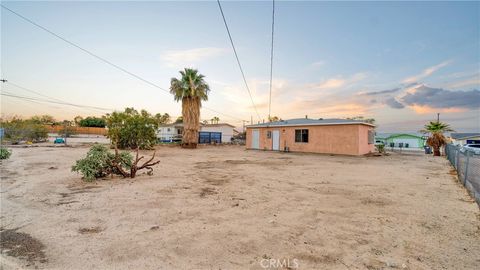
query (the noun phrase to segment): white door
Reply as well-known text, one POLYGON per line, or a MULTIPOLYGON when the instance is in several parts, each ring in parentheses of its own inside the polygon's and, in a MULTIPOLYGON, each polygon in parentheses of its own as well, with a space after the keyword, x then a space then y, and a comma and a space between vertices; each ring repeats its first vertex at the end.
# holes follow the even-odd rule
POLYGON ((259 130, 252 130, 252 143, 251 148, 254 149, 259 149, 259 130))
POLYGON ((280 150, 280 135, 279 130, 273 130, 272 133, 272 150, 280 150))

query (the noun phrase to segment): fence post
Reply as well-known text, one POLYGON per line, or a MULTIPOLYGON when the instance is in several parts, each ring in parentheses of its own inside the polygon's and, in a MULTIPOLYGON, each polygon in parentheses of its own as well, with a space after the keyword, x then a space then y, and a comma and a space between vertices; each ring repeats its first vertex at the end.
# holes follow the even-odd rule
POLYGON ((458 163, 460 151, 459 150, 456 146, 455 149, 455 155, 456 153, 455 158, 455 166, 454 166, 457 171, 457 175, 458 173, 458 163))
POLYGON ((465 168, 464 177, 464 185, 466 185, 467 179, 469 160, 470 153, 467 149, 466 154, 465 168))

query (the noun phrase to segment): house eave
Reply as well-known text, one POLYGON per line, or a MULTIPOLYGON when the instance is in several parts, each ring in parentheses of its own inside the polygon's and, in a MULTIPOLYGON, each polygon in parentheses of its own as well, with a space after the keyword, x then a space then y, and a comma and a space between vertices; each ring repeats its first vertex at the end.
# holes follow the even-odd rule
POLYGON ((300 126, 322 126, 341 125, 365 125, 373 127, 375 127, 375 125, 369 123, 349 122, 343 122, 341 123, 314 123, 294 124, 285 124, 277 125, 261 124, 251 125, 247 125, 246 128, 256 128, 275 127, 281 127, 300 126))

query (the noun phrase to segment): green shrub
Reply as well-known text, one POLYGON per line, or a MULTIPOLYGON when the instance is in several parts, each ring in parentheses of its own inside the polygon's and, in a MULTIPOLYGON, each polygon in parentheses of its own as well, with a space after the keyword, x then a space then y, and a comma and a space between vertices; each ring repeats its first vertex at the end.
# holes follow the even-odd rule
POLYGON ((112 174, 120 174, 119 170, 114 164, 115 160, 123 169, 128 169, 132 166, 132 162, 133 158, 131 154, 127 152, 120 152, 116 161, 115 154, 110 152, 108 148, 102 145, 94 145, 88 152, 86 157, 83 159, 77 160, 75 165, 72 167, 72 171, 81 173, 83 175, 83 179, 87 181, 92 181, 98 178, 105 177, 112 174))
POLYGON ((1 160, 6 159, 8 159, 10 157, 11 153, 12 152, 7 149, 2 147, 0 147, 0 158, 1 160))
POLYGON ((385 145, 383 144, 378 144, 377 146, 376 144, 377 151, 380 153, 385 153, 385 145))

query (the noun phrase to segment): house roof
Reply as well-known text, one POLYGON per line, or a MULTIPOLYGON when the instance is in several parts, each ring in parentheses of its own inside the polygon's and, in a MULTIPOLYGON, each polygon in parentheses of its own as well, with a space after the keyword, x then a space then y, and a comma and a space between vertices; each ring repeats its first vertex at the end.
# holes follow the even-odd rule
POLYGON ((450 136, 451 138, 456 139, 465 139, 473 137, 480 137, 480 133, 451 133, 450 136))
MULTIPOLYGON (((236 127, 232 125, 227 123, 210 124, 206 124, 200 123, 200 126, 209 127, 229 126, 233 128, 236 127)), ((172 124, 168 124, 160 125, 159 128, 166 127, 176 127, 181 128, 185 125, 182 123, 170 123, 172 124)))
POLYGON ((374 136, 377 138, 380 138, 387 139, 387 138, 403 136, 408 136, 413 137, 420 138, 424 137, 424 134, 420 133, 378 133, 374 136))
POLYGON ((305 126, 328 125, 339 125, 360 124, 367 125, 375 127, 375 125, 359 120, 339 119, 318 119, 300 118, 296 118, 298 119, 293 119, 277 121, 273 122, 250 125, 246 126, 247 128, 262 127, 273 127, 278 126, 276 127, 287 126, 305 126))
POLYGON ((227 123, 210 124, 202 124, 201 122, 201 126, 210 127, 225 126, 229 126, 233 128, 236 127, 232 125, 227 123))

